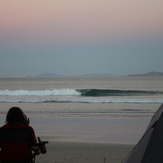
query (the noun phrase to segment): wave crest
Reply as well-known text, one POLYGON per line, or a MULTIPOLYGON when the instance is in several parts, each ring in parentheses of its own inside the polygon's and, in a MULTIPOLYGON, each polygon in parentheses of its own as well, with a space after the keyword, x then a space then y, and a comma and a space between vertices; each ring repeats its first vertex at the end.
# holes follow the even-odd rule
POLYGON ((52 90, 0 90, 0 96, 76 96, 81 95, 81 93, 74 89, 54 89, 52 90))

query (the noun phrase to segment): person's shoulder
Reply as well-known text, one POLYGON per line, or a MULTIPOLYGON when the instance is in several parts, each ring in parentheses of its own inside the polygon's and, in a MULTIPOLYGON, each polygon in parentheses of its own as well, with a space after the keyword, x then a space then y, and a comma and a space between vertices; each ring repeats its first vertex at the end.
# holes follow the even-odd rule
POLYGON ((27 126, 29 129, 34 130, 32 126, 27 126))

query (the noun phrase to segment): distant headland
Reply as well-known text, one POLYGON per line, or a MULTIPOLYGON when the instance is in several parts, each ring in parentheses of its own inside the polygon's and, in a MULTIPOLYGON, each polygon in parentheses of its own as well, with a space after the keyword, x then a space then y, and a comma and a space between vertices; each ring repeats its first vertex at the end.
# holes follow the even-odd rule
POLYGON ((153 71, 154 72, 150 72, 141 74, 131 74, 127 76, 163 76, 163 72, 159 72, 153 71))

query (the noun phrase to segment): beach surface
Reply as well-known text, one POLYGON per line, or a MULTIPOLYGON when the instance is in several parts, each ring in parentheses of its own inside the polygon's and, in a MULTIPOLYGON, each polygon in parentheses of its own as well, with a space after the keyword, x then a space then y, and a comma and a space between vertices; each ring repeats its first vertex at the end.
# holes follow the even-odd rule
MULTIPOLYGON (((31 103, 1 103, 0 110, 1 110, 0 119, 1 125, 4 123, 7 110, 13 106, 18 106, 24 110, 30 118, 31 124, 35 131, 37 136, 40 136, 43 141, 50 141, 47 145, 47 154, 42 154, 36 157, 36 163, 120 163, 127 155, 131 151, 135 144, 139 141, 143 134, 152 116, 152 113, 148 114, 146 113, 129 113, 125 114, 119 113, 113 114, 93 113, 95 112, 87 113, 73 113, 64 111, 56 113, 55 110, 77 108, 81 110, 85 110, 82 107, 90 109, 91 105, 85 104, 55 104, 55 108, 53 104, 49 103, 44 104, 44 103, 37 104, 31 103), (46 108, 46 112, 42 112, 46 108)), ((153 106, 145 104, 140 107, 141 108, 149 109, 149 107, 156 109, 158 109, 158 106, 153 106)), ((122 104, 118 108, 125 108, 130 108, 130 104, 122 104)), ((136 104, 131 107, 139 108, 139 104, 136 104)), ((114 107, 114 104, 109 104, 108 107, 114 108, 114 107)), ((99 105, 104 109, 103 105, 99 105)))
MULTIPOLYGON (((9 108, 16 105, 23 109, 27 114, 30 118, 31 124, 35 131, 37 136, 40 136, 43 141, 50 141, 47 145, 47 153, 44 155, 42 154, 36 157, 36 163, 120 163, 126 156, 131 150, 134 146, 139 140, 144 132, 149 122, 152 115, 146 114, 118 114, 111 114, 93 113, 95 112, 87 113, 80 113, 76 114, 63 111, 61 113, 51 112, 56 110, 55 107, 59 110, 64 108, 69 109, 73 108, 77 105, 78 110, 81 107, 89 108, 92 106, 87 104, 56 104, 55 105, 47 103, 46 104, 40 103, 41 104, 21 103, 1 103, 0 110, 1 110, 0 119, 2 125, 5 120, 6 113, 9 108), (47 108, 47 112, 42 112, 43 108, 47 108), (32 110, 38 111, 34 113, 32 110)), ((119 108, 128 108, 126 103, 124 107, 122 104, 119 108)), ((115 106, 110 104, 108 105, 113 108, 115 106)), ((146 105, 144 108, 148 108, 146 105)))
POLYGON ((36 163, 84 163, 120 163, 125 157, 131 149, 132 149, 134 145, 118 144, 114 144, 94 143, 90 143, 70 142, 50 142, 50 143, 46 145, 47 149, 47 153, 46 154, 42 154, 36 157, 36 163))

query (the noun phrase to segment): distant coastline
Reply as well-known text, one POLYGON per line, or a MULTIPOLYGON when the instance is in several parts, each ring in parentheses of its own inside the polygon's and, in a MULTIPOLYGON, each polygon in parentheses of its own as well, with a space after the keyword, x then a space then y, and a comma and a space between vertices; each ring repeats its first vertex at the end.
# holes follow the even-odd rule
POLYGON ((148 77, 153 76, 163 76, 163 72, 159 72, 153 71, 154 72, 150 72, 142 74, 131 74, 127 76, 146 76, 144 77, 148 76, 146 77, 150 76, 148 77))
POLYGON ((109 74, 90 74, 76 75, 66 75, 68 76, 64 75, 59 75, 51 73, 42 73, 44 74, 40 74, 36 77, 39 78, 58 78, 62 77, 60 78, 65 77, 113 77, 117 75, 109 74))
POLYGON ((21 76, 11 76, 1 77, 0 75, 0 78, 3 78, 1 79, 6 78, 46 78, 44 79, 48 78, 46 79, 51 78, 93 78, 108 77, 156 77, 154 76, 159 77, 163 77, 163 72, 159 72, 153 71, 154 72, 150 72, 139 74, 134 74, 122 75, 118 75, 106 73, 102 74, 90 74, 74 75, 60 75, 52 73, 44 73, 37 75, 33 76, 35 75, 21 76))
MULTIPOLYGON (((110 74, 104 73, 106 74, 89 74, 77 75, 69 76, 63 75, 59 75, 51 73, 42 73, 44 74, 40 74, 36 77, 39 78, 58 78, 62 77, 60 78, 65 77, 118 77, 118 75, 110 74)), ((148 77, 153 76, 163 76, 163 72, 159 72, 153 71, 154 72, 150 72, 141 74, 135 74, 123 75, 126 76, 142 76, 146 77, 150 76, 148 77)))

